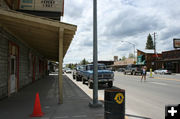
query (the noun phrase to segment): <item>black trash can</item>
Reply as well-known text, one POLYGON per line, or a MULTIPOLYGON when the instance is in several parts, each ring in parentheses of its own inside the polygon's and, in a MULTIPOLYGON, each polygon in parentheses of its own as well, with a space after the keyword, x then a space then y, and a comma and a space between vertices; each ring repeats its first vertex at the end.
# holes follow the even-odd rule
POLYGON ((105 119, 125 119, 125 90, 121 89, 107 89, 106 91, 105 89, 104 102, 105 100, 104 105, 105 103, 104 108, 104 115, 105 119))

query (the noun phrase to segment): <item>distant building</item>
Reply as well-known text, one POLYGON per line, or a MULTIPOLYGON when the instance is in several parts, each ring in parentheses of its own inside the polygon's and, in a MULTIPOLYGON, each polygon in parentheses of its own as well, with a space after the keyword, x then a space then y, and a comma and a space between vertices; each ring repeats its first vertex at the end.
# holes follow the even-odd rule
POLYGON ((162 65, 161 66, 161 67, 172 71, 174 73, 180 73, 180 49, 176 50, 174 50, 166 51, 162 52, 162 59, 158 60, 157 63, 162 65))
POLYGON ((115 64, 114 63, 114 61, 98 61, 98 63, 105 64, 107 66, 115 64))
POLYGON ((114 62, 118 61, 118 56, 114 56, 114 62))
POLYGON ((127 65, 134 64, 134 58, 126 58, 128 59, 117 61, 115 61, 113 65, 112 64, 113 70, 118 70, 120 68, 125 68, 127 65))
POLYGON ((137 60, 136 64, 139 65, 145 65, 147 68, 148 71, 151 67, 153 70, 160 68, 161 66, 161 64, 156 63, 158 62, 155 63, 156 60, 161 59, 162 55, 161 53, 154 54, 154 50, 146 50, 142 51, 138 49, 137 50, 137 60))
POLYGON ((58 70, 58 65, 59 67, 58 63, 57 63, 53 61, 48 61, 48 71, 51 72, 55 72, 56 70, 57 68, 58 70))

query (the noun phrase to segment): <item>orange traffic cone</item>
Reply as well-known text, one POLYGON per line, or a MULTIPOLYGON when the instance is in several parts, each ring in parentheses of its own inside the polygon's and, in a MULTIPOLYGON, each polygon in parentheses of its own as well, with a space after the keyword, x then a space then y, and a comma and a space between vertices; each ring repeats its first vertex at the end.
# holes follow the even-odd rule
POLYGON ((36 99, 35 100, 33 114, 29 116, 34 117, 40 117, 44 115, 44 114, 41 110, 40 100, 39 97, 39 93, 36 93, 36 99))

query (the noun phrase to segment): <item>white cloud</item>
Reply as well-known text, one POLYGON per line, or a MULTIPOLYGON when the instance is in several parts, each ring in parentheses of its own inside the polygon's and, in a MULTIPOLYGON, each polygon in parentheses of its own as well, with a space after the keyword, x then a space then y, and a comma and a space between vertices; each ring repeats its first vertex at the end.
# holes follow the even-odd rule
MULTIPOLYGON (((99 60, 113 60, 113 56, 116 55, 120 57, 129 55, 129 53, 133 53, 133 46, 127 43, 123 43, 120 41, 128 41, 132 43, 136 44, 136 49, 144 49, 146 42, 148 33, 153 34, 155 31, 157 34, 157 48, 158 52, 173 49, 173 38, 180 38, 180 14, 179 0, 150 0, 152 1, 142 0, 101 0, 97 1, 98 5, 98 52, 98 56, 99 60)), ((75 24, 78 26, 76 34, 64 59, 64 63, 73 63, 78 62, 84 58, 92 61, 93 51, 93 16, 93 1, 79 0, 65 0, 65 11, 63 21, 64 22, 75 24)))

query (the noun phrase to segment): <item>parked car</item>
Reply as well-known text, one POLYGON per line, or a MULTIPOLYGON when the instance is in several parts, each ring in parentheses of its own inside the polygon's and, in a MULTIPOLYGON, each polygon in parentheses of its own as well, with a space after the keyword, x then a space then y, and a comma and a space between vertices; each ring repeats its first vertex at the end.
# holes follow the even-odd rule
POLYGON ((82 77, 83 77, 86 66, 87 65, 81 65, 77 71, 76 76, 76 80, 78 81, 82 81, 82 77))
POLYGON ((159 70, 154 70, 154 73, 157 74, 169 74, 173 73, 169 70, 165 69, 157 69, 159 70))
POLYGON ((65 71, 65 68, 62 69, 63 75, 65 71))
POLYGON ((124 69, 124 73, 125 75, 129 73, 129 74, 134 75, 143 73, 142 72, 142 66, 140 65, 129 65, 124 69))
POLYGON ((116 71, 120 72, 124 72, 125 68, 120 68, 116 71))
POLYGON ((76 69, 77 68, 73 69, 72 74, 74 80, 76 77, 76 69))
POLYGON ((68 68, 64 71, 67 73, 72 73, 72 70, 69 68, 68 68))
POLYGON ((73 79, 76 79, 76 81, 82 81, 82 77, 84 69, 85 69, 85 65, 77 65, 75 69, 74 68, 73 72, 72 76, 73 74, 73 79))
POLYGON ((80 65, 77 65, 74 69, 72 75, 73 75, 73 79, 77 79, 77 77, 80 67, 80 65))
MULTIPOLYGON (((107 70, 105 65, 103 64, 98 64, 98 83, 101 84, 108 84, 109 87, 112 87, 113 85, 114 78, 114 74, 113 71, 107 70)), ((84 85, 87 81, 88 83, 88 87, 91 88, 93 87, 93 64, 88 64, 87 66, 86 64, 85 71, 83 73, 82 82, 84 85)))

